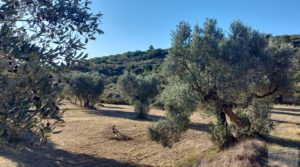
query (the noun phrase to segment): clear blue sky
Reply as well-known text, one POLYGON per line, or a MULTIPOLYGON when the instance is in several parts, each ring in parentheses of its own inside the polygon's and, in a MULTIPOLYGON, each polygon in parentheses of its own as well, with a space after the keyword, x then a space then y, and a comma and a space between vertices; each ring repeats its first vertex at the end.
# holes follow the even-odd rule
POLYGON ((171 30, 174 30, 177 24, 182 20, 188 21, 192 26, 196 24, 202 24, 206 17, 217 19, 220 27, 227 31, 230 23, 235 20, 240 20, 244 23, 262 32, 276 35, 289 34, 300 34, 300 0, 92 0, 92 11, 103 13, 101 29, 105 32, 94 41, 88 44, 87 51, 90 57, 96 57, 138 50, 147 50, 151 44, 156 48, 168 48, 171 42, 170 37, 171 30))

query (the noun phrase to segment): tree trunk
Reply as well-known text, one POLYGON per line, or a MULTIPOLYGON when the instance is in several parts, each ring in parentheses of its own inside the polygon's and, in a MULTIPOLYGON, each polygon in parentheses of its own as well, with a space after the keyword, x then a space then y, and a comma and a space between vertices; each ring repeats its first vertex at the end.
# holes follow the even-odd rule
POLYGON ((219 122, 226 126, 227 128, 228 123, 227 125, 226 115, 221 109, 217 109, 216 113, 217 111, 217 118, 218 122, 219 122))
POLYGON ((243 125, 238 116, 237 117, 235 113, 234 113, 232 108, 230 107, 223 107, 223 112, 229 117, 231 121, 237 125, 239 127, 243 127, 243 125))
MULTIPOLYGON (((82 106, 82 100, 79 96, 77 97, 80 103, 80 106, 82 106)), ((77 98, 76 100, 76 105, 77 103, 77 98)))
POLYGON ((204 101, 207 102, 214 102, 217 107, 217 110, 218 116, 221 122, 225 123, 224 120, 226 121, 226 116, 223 116, 226 114, 230 119, 233 123, 235 123, 238 127, 242 127, 242 124, 240 120, 233 111, 233 107, 232 105, 228 105, 221 99, 216 91, 216 88, 210 90, 209 94, 208 94, 204 97, 204 101), (224 112, 225 114, 223 114, 224 112))
POLYGON ((224 139, 225 141, 223 145, 224 146, 220 146, 223 148, 227 148, 231 146, 235 143, 236 143, 237 140, 236 139, 231 133, 230 129, 229 129, 227 121, 225 112, 223 112, 223 107, 219 107, 221 106, 217 107, 217 112, 216 110, 217 115, 217 119, 219 123, 220 123, 228 130, 228 134, 226 135, 224 139))
POLYGON ((87 98, 84 104, 84 107, 90 107, 90 100, 88 99, 87 98))

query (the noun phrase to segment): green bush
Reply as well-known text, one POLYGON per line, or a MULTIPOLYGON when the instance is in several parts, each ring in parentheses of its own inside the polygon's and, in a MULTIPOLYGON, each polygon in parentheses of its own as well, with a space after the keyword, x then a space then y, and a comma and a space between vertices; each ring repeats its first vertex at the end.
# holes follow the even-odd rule
POLYGON ((141 118, 145 118, 150 110, 149 106, 149 102, 148 101, 144 102, 138 100, 134 100, 136 101, 133 101, 134 108, 134 112, 137 113, 138 117, 141 118))
POLYGON ((150 131, 148 131, 150 139, 157 142, 161 144, 165 147, 169 147, 170 148, 172 147, 174 143, 178 142, 180 138, 180 134, 187 129, 189 122, 189 121, 188 117, 184 117, 179 115, 177 117, 173 116, 172 117, 168 116, 165 120, 163 120, 151 125, 148 129, 150 131))
POLYGON ((123 96, 119 89, 118 91, 117 84, 113 83, 109 83, 111 84, 106 85, 103 93, 100 98, 100 99, 102 103, 115 104, 129 104, 129 102, 127 98, 123 97, 123 96))
POLYGON ((219 122, 210 125, 210 129, 211 139, 216 146, 221 149, 230 147, 234 142, 235 144, 235 139, 232 135, 228 127, 223 124, 219 122))
POLYGON ((237 111, 237 114, 241 120, 244 124, 244 127, 238 127, 234 125, 231 126, 232 131, 236 133, 237 138, 249 137, 253 137, 257 134, 268 134, 272 128, 273 125, 271 119, 270 120, 272 106, 268 101, 264 100, 262 101, 257 101, 252 105, 245 109, 241 111, 237 111))

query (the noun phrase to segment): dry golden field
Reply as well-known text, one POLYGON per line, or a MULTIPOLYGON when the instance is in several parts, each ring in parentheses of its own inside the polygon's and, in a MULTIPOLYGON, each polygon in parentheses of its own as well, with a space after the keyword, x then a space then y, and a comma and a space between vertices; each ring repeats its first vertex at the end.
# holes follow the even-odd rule
MULTIPOLYGON (((68 167, 73 166, 85 167, 134 166, 173 166, 179 161, 194 152, 201 152, 213 146, 209 139, 208 124, 213 119, 201 112, 195 112, 192 117, 192 122, 187 133, 184 134, 180 142, 175 144, 172 149, 164 148, 158 144, 149 140, 147 134, 147 127, 156 120, 163 118, 164 111, 153 109, 151 110, 149 120, 136 120, 131 106, 121 105, 114 105, 104 104, 104 106, 97 106, 97 110, 88 110, 71 104, 67 104, 62 107, 68 110, 64 113, 65 126, 60 128, 63 132, 52 136, 50 143, 40 148, 33 146, 29 146, 19 153, 15 153, 11 151, 0 150, 0 166, 6 167, 27 166, 37 167, 50 166, 68 167), (116 140, 112 132, 112 125, 116 125, 117 129, 125 135, 131 138, 131 140, 125 141, 116 140)), ((275 127, 271 134, 270 142, 267 146, 271 149, 275 149, 285 147, 295 147, 299 146, 300 140, 300 107, 282 106, 275 106, 272 117, 275 122, 275 127)))

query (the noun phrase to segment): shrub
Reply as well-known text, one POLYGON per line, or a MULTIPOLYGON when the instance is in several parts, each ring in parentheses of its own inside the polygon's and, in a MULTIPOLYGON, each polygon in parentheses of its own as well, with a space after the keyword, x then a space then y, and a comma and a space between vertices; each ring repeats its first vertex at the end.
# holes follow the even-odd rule
POLYGON ((238 127, 234 125, 231 126, 232 130, 235 131, 236 135, 238 138, 251 137, 255 136, 257 134, 268 134, 272 128, 272 123, 271 119, 270 119, 272 106, 269 101, 265 100, 261 101, 257 101, 252 105, 248 107, 242 111, 237 111, 237 114, 239 117, 243 122, 245 126, 243 127, 238 127))
POLYGON ((171 148, 174 143, 179 141, 180 137, 180 134, 187 129, 189 122, 189 121, 188 117, 183 117, 179 115, 176 117, 167 117, 166 120, 163 120, 151 125, 148 129, 150 131, 148 131, 150 139, 157 142, 161 144, 165 147, 167 147, 171 148))
POLYGON ((216 146, 221 149, 230 147, 234 142, 235 144, 235 139, 232 135, 230 131, 227 126, 219 122, 212 124, 210 126, 211 139, 216 146))
POLYGON ((164 108, 167 112, 166 116, 166 120, 162 120, 156 123, 149 127, 149 135, 151 140, 161 143, 165 147, 171 147, 175 142, 179 141, 180 135, 181 133, 186 131, 188 127, 189 121, 189 117, 194 109, 196 108, 197 104, 193 100, 195 97, 193 93, 189 89, 186 85, 179 84, 175 84, 166 88, 162 94, 160 101, 164 104, 164 108))

